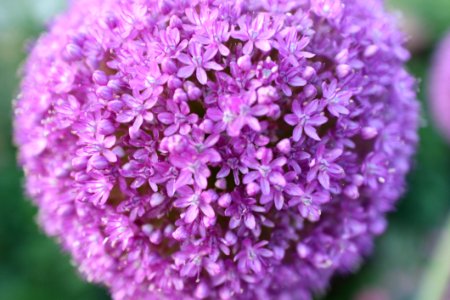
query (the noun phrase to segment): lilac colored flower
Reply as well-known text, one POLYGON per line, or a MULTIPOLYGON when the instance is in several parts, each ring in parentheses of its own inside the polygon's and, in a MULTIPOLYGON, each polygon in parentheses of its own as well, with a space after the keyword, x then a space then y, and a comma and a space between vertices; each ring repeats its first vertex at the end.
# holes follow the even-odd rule
POLYGON ((232 33, 232 37, 246 42, 243 49, 243 53, 247 55, 251 54, 253 50, 254 46, 260 50, 265 52, 269 51, 272 47, 270 40, 275 33, 274 29, 270 28, 270 22, 267 15, 259 12, 255 18, 252 18, 247 15, 242 17, 238 20, 239 30, 232 33))
POLYGON ((183 24, 185 30, 194 31, 200 29, 204 29, 206 26, 214 24, 219 14, 219 10, 215 8, 211 8, 207 6, 202 6, 198 9, 191 7, 186 8, 185 13, 187 20, 192 24, 183 24))
POLYGON ((352 91, 341 91, 337 90, 337 80, 334 79, 330 84, 324 83, 322 84, 323 96, 326 101, 328 110, 333 116, 337 117, 341 114, 345 115, 349 114, 349 108, 348 110, 349 101, 352 96, 352 91))
POLYGON ((271 189, 271 185, 279 185, 283 186, 287 183, 281 172, 282 168, 286 163, 287 159, 283 157, 273 158, 273 153, 271 149, 264 148, 260 148, 256 153, 251 153, 254 151, 250 151, 244 162, 251 170, 244 176, 243 181, 244 184, 248 184, 255 181, 259 181, 259 186, 263 195, 269 194, 271 189))
POLYGON ((263 268, 265 263, 265 258, 269 258, 273 256, 273 252, 271 250, 264 248, 268 243, 268 241, 261 241, 253 245, 252 244, 251 240, 247 239, 242 242, 244 248, 234 257, 238 262, 238 268, 243 274, 252 272, 258 274, 260 274, 264 272, 263 268))
MULTIPOLYGON (((107 136, 112 134, 116 130, 112 121, 108 119, 109 115, 107 112, 103 114, 99 112, 86 114, 81 121, 78 117, 78 122, 73 123, 72 120, 74 133, 78 135, 82 139, 87 139, 91 140, 95 138, 99 135, 107 136)), ((68 98, 68 104, 66 101, 63 105, 74 105, 78 106, 79 104, 74 96, 68 98)), ((59 112, 65 115, 70 113, 65 110, 59 112)), ((69 111, 74 113, 77 111, 71 110, 69 111)), ((72 114, 72 119, 74 116, 72 114)))
POLYGON ((448 141, 450 141, 450 89, 448 83, 450 79, 450 68, 448 62, 450 58, 450 35, 447 35, 441 43, 434 57, 432 68, 430 74, 429 90, 430 98, 430 102, 429 102, 434 118, 436 124, 448 141))
POLYGON ((292 92, 292 88, 296 88, 305 86, 307 82, 306 80, 302 78, 299 72, 299 68, 291 67, 285 62, 280 65, 279 75, 277 79, 277 83, 281 85, 281 89, 285 96, 291 97, 293 93, 292 92))
POLYGON ((269 84, 275 80, 278 76, 278 65, 274 62, 272 60, 269 56, 265 61, 261 61, 257 66, 256 73, 256 78, 261 81, 263 85, 265 85, 269 84))
POLYGON ((213 121, 217 122, 217 127, 221 130, 226 129, 229 136, 238 136, 241 132, 242 128, 246 125, 256 131, 261 131, 261 126, 257 118, 268 113, 267 106, 260 104, 254 105, 257 100, 254 92, 247 92, 239 95, 231 96, 227 96, 219 98, 219 103, 218 107, 213 107, 207 110, 207 116, 213 121))
POLYGON ((91 141, 87 140, 83 141, 85 145, 77 151, 77 155, 81 157, 89 157, 87 164, 88 168, 92 167, 98 169, 102 169, 107 167, 108 162, 113 163, 117 162, 117 157, 115 153, 110 149, 115 145, 116 141, 116 136, 108 136, 98 135, 96 139, 91 141))
POLYGON ((195 114, 189 114, 189 105, 185 102, 181 102, 179 105, 173 101, 168 101, 166 105, 167 111, 159 113, 157 117, 159 121, 165 125, 170 125, 164 130, 164 134, 167 136, 175 134, 179 130, 181 135, 185 135, 189 133, 191 129, 191 124, 195 124, 199 117, 195 114))
POLYGON ((188 41, 186 40, 181 41, 181 37, 180 32, 177 28, 171 28, 169 27, 165 30, 161 30, 159 37, 160 41, 158 42, 154 41, 150 44, 157 57, 161 59, 166 58, 166 57, 171 58, 175 57, 188 46, 188 41))
POLYGON ((211 219, 215 217, 215 213, 213 208, 210 203, 215 200, 216 196, 214 192, 210 191, 205 191, 203 192, 201 188, 197 188, 194 192, 189 186, 184 186, 177 191, 177 200, 173 203, 174 207, 183 208, 187 208, 184 217, 185 223, 192 223, 198 216, 200 212, 206 217, 211 219))
POLYGON ((306 58, 313 58, 314 54, 302 50, 309 44, 310 39, 306 36, 299 38, 297 29, 293 27, 287 28, 280 33, 281 40, 275 43, 275 47, 284 58, 291 64, 296 67, 300 65, 301 59, 306 58))
MULTIPOLYGON (((214 259, 207 256, 208 248, 196 245, 188 251, 174 255, 175 264, 180 266, 180 275, 187 278, 192 277, 199 277, 201 271, 206 270, 211 275, 217 275, 220 271, 220 267, 214 259)), ((205 298, 205 293, 207 296, 209 287, 200 285, 196 288, 195 293, 196 297, 201 298, 205 298)))
POLYGON ((80 186, 81 192, 78 193, 77 198, 82 201, 86 201, 95 205, 99 205, 100 206, 105 204, 109 198, 111 191, 113 187, 113 184, 109 178, 98 173, 92 173, 90 178, 88 180, 84 180, 80 182, 82 186, 81 188, 80 186))
POLYGON ((116 122, 123 123, 128 123, 133 121, 132 127, 129 127, 129 132, 130 136, 136 136, 144 121, 150 122, 154 120, 154 113, 150 110, 158 101, 157 95, 153 95, 152 93, 144 92, 145 93, 134 92, 133 95, 125 94, 123 95, 122 99, 124 107, 117 115, 116 122))
POLYGON ((223 157, 223 162, 221 167, 219 171, 216 175, 218 179, 222 179, 227 177, 231 174, 232 174, 234 181, 235 184, 238 185, 240 184, 240 174, 245 174, 248 172, 248 168, 240 161, 239 156, 240 158, 240 153, 234 153, 230 150, 226 152, 227 156, 223 157))
POLYGON ((134 235, 135 225, 131 223, 129 218, 127 216, 115 214, 111 214, 103 217, 102 222, 105 228, 105 232, 107 233, 108 237, 104 239, 104 243, 113 248, 117 247, 123 250, 127 249, 133 241, 134 235))
POLYGON ((208 46, 213 49, 217 49, 221 55, 226 56, 230 55, 230 50, 225 44, 229 39, 231 34, 229 25, 226 21, 224 22, 218 22, 214 23, 211 27, 205 27, 205 34, 195 36, 193 40, 200 42, 200 43, 208 46))
MULTIPOLYGON (((117 208, 117 211, 124 213, 129 213, 129 217, 130 221, 134 221, 139 218, 143 217, 146 212, 150 209, 155 200, 154 200, 156 193, 152 195, 151 199, 148 197, 144 197, 134 194, 130 193, 130 197, 128 201, 121 202, 117 208)), ((148 229, 146 229, 146 233, 148 233, 148 229)))
POLYGON ((288 189, 288 193, 292 196, 288 206, 297 206, 300 213, 303 217, 313 222, 320 220, 321 210, 321 205, 328 202, 330 198, 330 194, 326 191, 322 190, 318 186, 316 182, 308 184, 306 188, 301 188, 298 186, 294 186, 288 189))
POLYGON ((168 78, 168 74, 162 74, 159 66, 155 61, 150 62, 148 67, 142 67, 138 66, 134 72, 136 72, 136 75, 134 79, 130 80, 130 86, 134 90, 141 91, 145 89, 149 89, 146 94, 161 94, 161 85, 165 84, 168 78))
POLYGON ((243 198, 238 192, 234 192, 230 194, 224 194, 218 201, 221 206, 226 207, 225 214, 226 216, 231 217, 229 225, 230 229, 234 229, 242 225, 251 230, 254 230, 258 224, 257 225, 256 219, 257 213, 262 213, 266 210, 261 206, 257 205, 256 199, 250 198, 243 198))
POLYGON ((46 233, 57 238, 86 280, 106 286, 115 300, 193 299, 285 299, 308 300, 325 289, 331 277, 342 270, 352 270, 369 252, 373 238, 386 228, 386 216, 405 189, 405 179, 417 141, 419 106, 415 96, 416 82, 403 68, 408 55, 403 46, 404 38, 379 0, 251 0, 191 0, 72 0, 69 11, 52 22, 48 33, 38 39, 25 67, 21 92, 15 103, 15 141, 19 149, 19 161, 26 173, 26 191, 40 209, 38 219, 46 233))
POLYGON ((379 185, 385 183, 388 173, 387 165, 388 163, 384 154, 382 153, 374 153, 367 157, 362 169, 366 181, 369 186, 375 189, 379 187, 379 185))
POLYGON ((292 106, 292 110, 293 114, 289 114, 285 116, 285 120, 289 125, 294 126, 293 137, 293 141, 298 142, 304 133, 314 140, 320 141, 320 138, 317 133, 316 127, 317 127, 327 122, 328 119, 321 113, 319 113, 319 102, 316 100, 310 101, 312 102, 306 104, 304 108, 302 108, 300 103, 298 100, 294 100, 292 106))
POLYGON ((203 85, 207 83, 208 78, 205 70, 212 70, 219 71, 224 69, 217 62, 211 61, 217 53, 217 49, 211 48, 206 49, 203 53, 201 44, 193 42, 189 44, 189 50, 190 56, 186 54, 182 53, 177 57, 179 61, 186 65, 180 68, 178 72, 178 76, 182 78, 187 78, 191 76, 195 70, 198 81, 203 85))
POLYGON ((130 159, 131 160, 122 166, 121 171, 121 175, 127 178, 131 178, 133 180, 130 186, 133 189, 139 188, 147 182, 149 186, 153 190, 157 191, 157 186, 154 181, 156 174, 156 165, 158 158, 155 154, 153 149, 147 149, 149 148, 136 151, 130 159))
POLYGON ((315 157, 311 160, 309 165, 310 169, 307 175, 307 181, 310 182, 317 178, 318 182, 322 185, 324 189, 329 190, 330 186, 330 177, 334 177, 339 178, 345 176, 345 171, 340 165, 335 162, 343 153, 342 149, 337 148, 329 151, 325 149, 325 147, 323 144, 318 147, 315 157))
MULTIPOLYGON (((171 153, 169 159, 173 166, 177 167, 180 171, 180 176, 177 180, 186 183, 191 178, 193 177, 195 182, 200 188, 207 188, 207 180, 211 173, 208 164, 218 163, 221 159, 220 154, 212 147, 217 143, 219 136, 217 135, 211 135, 204 139, 204 136, 196 130, 193 134, 192 144, 188 145, 179 151, 171 153)), ((183 186, 179 184, 178 187, 183 186)))

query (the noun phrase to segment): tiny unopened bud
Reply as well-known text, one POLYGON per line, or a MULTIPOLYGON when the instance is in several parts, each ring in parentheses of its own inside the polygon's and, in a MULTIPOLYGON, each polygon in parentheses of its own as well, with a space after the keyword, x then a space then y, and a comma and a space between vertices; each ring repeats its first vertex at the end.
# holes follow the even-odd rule
POLYGON ((304 93, 307 98, 309 98, 313 97, 317 94, 317 90, 314 86, 314 85, 309 84, 304 87, 304 93))
POLYGON ((245 56, 241 56, 237 61, 238 66, 243 70, 247 71, 248 70, 250 69, 252 65, 251 58, 249 55, 243 55, 245 56))
POLYGON ((364 177, 360 174, 356 174, 352 176, 352 178, 353 184, 354 184, 359 187, 360 186, 364 183, 364 177))
POLYGON ((367 47, 366 48, 364 52, 364 56, 367 57, 367 58, 372 56, 375 55, 378 50, 379 49, 377 45, 371 45, 367 47))
POLYGON ((220 206, 224 208, 226 208, 230 205, 231 201, 231 195, 227 193, 227 194, 222 195, 218 200, 219 207, 220 206))
POLYGON ((309 254, 310 256, 311 251, 308 246, 305 245, 301 243, 299 243, 296 248, 297 252, 300 258, 306 258, 309 254))
POLYGON ((158 193, 154 193, 151 197, 150 201, 150 205, 153 207, 155 207, 161 204, 164 200, 164 196, 162 194, 158 193))
POLYGON ((351 67, 349 65, 345 64, 339 64, 336 69, 336 73, 339 78, 343 78, 347 76, 350 72, 351 71, 351 67))
POLYGON ((342 63, 340 64, 347 62, 349 53, 348 50, 349 49, 345 49, 341 50, 335 57, 335 59, 338 63, 342 63))
POLYGON ((378 131, 376 128, 372 127, 364 127, 363 129, 362 127, 361 133, 362 137, 367 140, 372 139, 377 136, 378 132, 378 131))
POLYGON ((181 103, 185 101, 187 101, 188 97, 184 90, 180 88, 177 88, 174 93, 173 98, 176 102, 181 103))
POLYGON ((196 100, 200 98, 202 94, 202 91, 196 86, 191 82, 190 83, 189 81, 184 84, 184 89, 187 93, 189 99, 192 100, 196 100))
POLYGON ((150 235, 150 240, 152 243, 157 245, 161 243, 162 239, 162 235, 161 230, 157 230, 153 231, 150 235))
POLYGON ((216 180, 215 185, 215 187, 222 190, 226 189, 227 183, 226 185, 226 180, 223 178, 221 179, 216 180))
POLYGON ((359 198, 359 191, 357 186, 353 184, 348 186, 344 189, 344 194, 351 199, 355 200, 355 199, 359 198))
POLYGON ((302 78, 306 80, 308 80, 315 75, 316 72, 314 68, 310 66, 306 66, 302 74, 302 78))
POLYGON ((277 149, 282 153, 284 154, 288 154, 291 150, 291 145, 290 140, 286 138, 286 139, 281 140, 277 145, 277 149))
POLYGON ((111 100, 113 98, 114 94, 112 89, 106 86, 102 86, 98 88, 97 87, 96 94, 99 98, 107 100, 111 100))
POLYGON ((108 82, 108 77, 104 72, 100 70, 97 70, 93 73, 92 78, 94 82, 95 83, 99 85, 106 85, 108 82))
POLYGON ((87 165, 87 157, 74 157, 76 158, 72 159, 72 168, 77 171, 79 171, 85 169, 87 165))
POLYGON ((108 87, 115 91, 119 91, 122 87, 123 85, 121 81, 117 79, 111 79, 113 80, 109 80, 107 84, 108 87))
POLYGON ((250 196, 256 195, 260 190, 260 186, 254 182, 247 184, 246 189, 247 194, 250 196))
POLYGON ((174 28, 179 27, 183 25, 183 21, 177 16, 173 15, 174 16, 171 16, 169 23, 169 27, 174 28))
POLYGON ((161 66, 161 70, 166 73, 169 74, 173 74, 177 71, 177 67, 175 63, 172 59, 168 58, 166 58, 162 61, 161 66))
POLYGON ((81 59, 83 55, 82 50, 79 46, 73 43, 69 44, 68 44, 65 49, 66 51, 66 58, 73 61, 81 59))
POLYGON ((167 84, 169 88, 170 89, 174 90, 172 89, 181 88, 182 86, 182 82, 178 77, 172 76, 171 76, 168 81, 167 84))

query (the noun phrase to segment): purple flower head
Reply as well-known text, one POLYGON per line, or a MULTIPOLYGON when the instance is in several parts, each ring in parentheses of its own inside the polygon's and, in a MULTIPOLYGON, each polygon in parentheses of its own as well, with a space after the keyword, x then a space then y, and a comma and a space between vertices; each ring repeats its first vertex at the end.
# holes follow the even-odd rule
POLYGON ((450 35, 447 35, 441 43, 435 55, 430 75, 430 82, 429 84, 430 88, 429 92, 430 96, 430 104, 435 123, 447 139, 450 141, 450 89, 448 83, 450 79, 450 67, 448 63, 450 56, 450 35))
POLYGON ((160 0, 72 0, 69 11, 54 21, 48 32, 36 42, 25 67, 21 92, 15 103, 15 140, 19 150, 19 161, 25 170, 27 192, 39 208, 39 222, 48 234, 57 238, 87 280, 107 286, 114 300, 189 299, 285 299, 308 300, 324 289, 332 276, 342 270, 354 269, 371 247, 371 241, 386 228, 385 214, 391 210, 405 188, 405 180, 416 145, 419 109, 415 94, 415 81, 403 68, 408 53, 403 48, 404 38, 379 0, 251 0, 160 0))

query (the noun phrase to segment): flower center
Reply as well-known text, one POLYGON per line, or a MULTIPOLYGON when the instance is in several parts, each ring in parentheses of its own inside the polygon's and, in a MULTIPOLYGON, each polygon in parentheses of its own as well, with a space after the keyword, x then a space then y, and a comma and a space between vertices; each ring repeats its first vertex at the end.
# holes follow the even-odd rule
POLYGON ((200 56, 195 56, 194 55, 193 60, 196 65, 197 66, 201 66, 202 64, 202 57, 200 56))

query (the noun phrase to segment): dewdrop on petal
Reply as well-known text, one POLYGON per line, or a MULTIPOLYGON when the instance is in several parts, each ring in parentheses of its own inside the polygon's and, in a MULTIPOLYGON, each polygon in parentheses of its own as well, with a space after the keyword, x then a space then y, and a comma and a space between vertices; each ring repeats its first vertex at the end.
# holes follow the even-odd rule
POLYGON ((403 48, 405 37, 397 31, 395 19, 385 12, 381 1, 215 0, 205 1, 163 0, 159 1, 84 0, 71 2, 69 10, 54 20, 47 32, 38 39, 26 63, 21 91, 15 103, 15 141, 19 148, 19 160, 26 172, 26 191, 39 209, 39 222, 47 233, 56 238, 87 280, 106 286, 114 299, 311 299, 315 293, 323 291, 332 275, 354 269, 371 248, 374 237, 383 231, 386 213, 391 210, 405 189, 405 180, 416 145, 419 107, 415 94, 416 82, 403 68, 408 54, 403 48))

